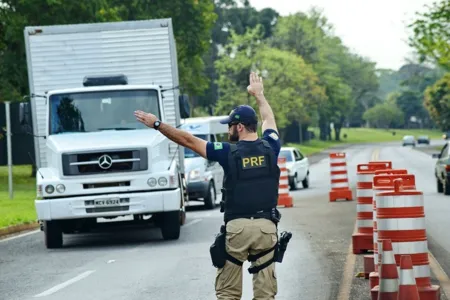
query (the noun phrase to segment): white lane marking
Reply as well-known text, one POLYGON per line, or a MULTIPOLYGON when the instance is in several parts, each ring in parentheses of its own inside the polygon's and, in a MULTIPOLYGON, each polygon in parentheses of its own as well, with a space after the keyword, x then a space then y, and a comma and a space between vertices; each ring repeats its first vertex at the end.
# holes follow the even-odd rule
POLYGON ((203 220, 201 219, 195 219, 185 224, 183 227, 188 227, 197 223, 201 222, 203 220))
POLYGON ((50 295, 68 286, 85 278, 95 272, 95 270, 89 270, 67 281, 53 287, 45 291, 44 292, 34 296, 35 297, 42 297, 50 295))
POLYGON ((0 237, 0 243, 4 242, 9 241, 20 238, 40 232, 39 228, 38 230, 36 230, 29 232, 21 234, 15 235, 11 237, 2 239, 0 237))
POLYGON ((110 260, 106 263, 111 264, 109 263, 114 263, 116 261, 114 260, 110 260))
POLYGON ((442 267, 430 251, 429 254, 429 262, 430 268, 437 278, 441 285, 441 288, 446 296, 449 297, 450 295, 450 280, 446 273, 445 272, 442 267))

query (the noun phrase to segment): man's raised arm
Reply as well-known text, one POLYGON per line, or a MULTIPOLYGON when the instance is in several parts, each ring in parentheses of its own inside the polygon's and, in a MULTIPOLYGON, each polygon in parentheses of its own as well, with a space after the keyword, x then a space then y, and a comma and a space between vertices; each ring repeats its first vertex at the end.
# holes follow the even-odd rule
POLYGON ((253 71, 250 75, 250 84, 247 89, 251 95, 255 96, 256 100, 258 106, 262 121, 262 130, 263 134, 266 129, 272 129, 278 132, 276 125, 275 118, 272 110, 270 106, 263 93, 263 83, 262 78, 257 76, 253 71))
MULTIPOLYGON (((158 129, 161 133, 171 140, 180 145, 184 147, 188 148, 197 153, 202 157, 206 158, 206 147, 207 143, 205 140, 198 138, 191 134, 187 132, 173 127, 167 124, 161 123, 158 129)), ((142 111, 136 111, 135 114, 137 120, 149 127, 153 128, 154 124, 157 120, 156 116, 150 113, 146 113, 142 111)))

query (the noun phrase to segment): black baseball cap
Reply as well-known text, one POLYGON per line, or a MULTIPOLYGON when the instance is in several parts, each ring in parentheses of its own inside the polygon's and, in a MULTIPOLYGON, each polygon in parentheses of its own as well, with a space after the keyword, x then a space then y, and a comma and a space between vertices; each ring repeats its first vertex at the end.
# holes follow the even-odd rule
POLYGON ((226 119, 220 121, 221 124, 239 123, 248 124, 257 124, 258 120, 257 115, 255 111, 251 106, 245 105, 240 105, 233 109, 229 115, 226 119))

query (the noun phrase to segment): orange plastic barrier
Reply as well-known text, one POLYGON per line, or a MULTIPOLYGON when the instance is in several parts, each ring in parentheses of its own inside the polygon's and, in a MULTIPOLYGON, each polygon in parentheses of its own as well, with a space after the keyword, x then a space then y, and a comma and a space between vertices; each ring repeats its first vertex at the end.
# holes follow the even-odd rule
POLYGON ((277 204, 278 206, 293 207, 293 201, 292 196, 290 196, 289 190, 289 186, 288 173, 286 165, 286 158, 282 157, 278 158, 278 165, 280 169, 279 190, 278 200, 277 204))
POLYGON ((372 181, 376 170, 386 170, 386 163, 382 162, 378 163, 372 162, 367 164, 361 164, 357 165, 357 224, 358 232, 352 235, 353 254, 359 254, 373 249, 373 200, 372 181))
POLYGON ((353 198, 351 189, 349 187, 348 175, 347 171, 346 154, 344 153, 329 153, 330 161, 330 170, 331 190, 329 193, 329 201, 333 202, 339 199, 344 199, 350 202, 353 198))
POLYGON ((369 265, 370 260, 374 268, 373 269, 369 268, 365 269, 365 273, 370 280, 370 287, 372 288, 378 284, 378 259, 377 255, 378 251, 377 240, 378 240, 377 217, 376 211, 377 193, 384 191, 390 191, 394 190, 394 179, 401 179, 404 185, 405 189, 415 190, 415 176, 411 174, 406 174, 406 170, 388 170, 379 172, 377 171, 373 179, 373 229, 374 255, 368 255, 364 257, 364 266, 369 265), (390 173, 394 175, 376 175, 379 174, 385 174, 390 173))
MULTIPOLYGON (((410 255, 412 260, 415 278, 421 300, 439 299, 440 293, 440 286, 431 284, 427 239, 424 209, 424 200, 422 191, 412 190, 407 190, 402 187, 402 179, 394 179, 394 190, 389 192, 381 192, 377 193, 377 216, 378 238, 380 240, 388 239, 392 241, 396 264, 400 267, 400 259, 401 255, 410 255)), ((380 271, 380 281, 382 279, 380 271)))

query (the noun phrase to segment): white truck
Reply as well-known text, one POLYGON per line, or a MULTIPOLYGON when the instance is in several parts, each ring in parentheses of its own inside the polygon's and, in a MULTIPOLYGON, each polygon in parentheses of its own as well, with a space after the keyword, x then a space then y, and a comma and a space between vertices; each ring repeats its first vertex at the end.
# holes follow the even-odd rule
POLYGON ((35 203, 38 218, 41 222, 47 248, 63 247, 63 234, 85 232, 106 223, 123 224, 118 222, 122 216, 132 217, 132 223, 153 223, 160 227, 163 239, 179 239, 180 227, 185 221, 185 202, 187 195, 184 180, 184 150, 157 131, 136 121, 134 110, 141 110, 155 114, 164 122, 179 127, 181 118, 189 118, 189 107, 185 97, 178 92, 178 72, 176 48, 171 18, 141 21, 26 27, 24 31, 30 92, 30 101, 21 105, 20 116, 22 124, 32 125, 35 145, 37 197, 35 203), (98 222, 106 219, 114 219, 109 222, 98 222))

